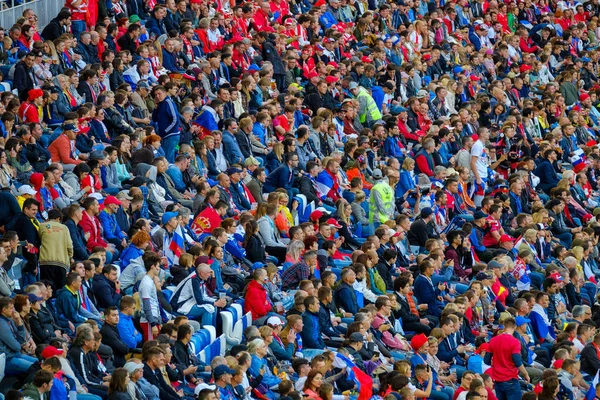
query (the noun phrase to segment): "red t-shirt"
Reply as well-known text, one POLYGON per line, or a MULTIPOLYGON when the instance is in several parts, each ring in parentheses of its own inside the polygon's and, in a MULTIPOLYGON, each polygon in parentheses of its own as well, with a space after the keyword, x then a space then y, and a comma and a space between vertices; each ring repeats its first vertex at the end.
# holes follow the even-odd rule
POLYGON ((512 358, 514 354, 521 354, 521 344, 517 338, 505 333, 492 338, 489 344, 488 350, 492 355, 491 372, 492 380, 500 382, 506 382, 513 379, 518 379, 518 368, 516 367, 512 358))

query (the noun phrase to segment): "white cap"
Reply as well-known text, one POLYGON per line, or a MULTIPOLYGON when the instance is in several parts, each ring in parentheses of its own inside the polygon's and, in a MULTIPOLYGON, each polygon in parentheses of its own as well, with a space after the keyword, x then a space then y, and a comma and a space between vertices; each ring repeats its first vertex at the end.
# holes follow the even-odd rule
POLYGON ((195 388, 194 392, 196 396, 204 389, 216 390, 216 386, 214 385, 209 385, 205 383, 202 383, 198 385, 195 388))
POLYGON ((279 317, 275 316, 270 316, 272 317, 269 317, 266 323, 268 325, 273 326, 271 327, 282 326, 283 324, 283 323, 279 317))
POLYGON ((37 194, 37 191, 33 189, 30 185, 21 185, 18 190, 18 194, 21 195, 28 194, 33 196, 37 194))

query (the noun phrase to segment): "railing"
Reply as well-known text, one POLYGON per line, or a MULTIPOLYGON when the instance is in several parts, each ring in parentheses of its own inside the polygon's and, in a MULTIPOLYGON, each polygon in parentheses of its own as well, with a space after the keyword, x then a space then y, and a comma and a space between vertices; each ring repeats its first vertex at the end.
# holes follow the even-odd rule
POLYGON ((64 4, 64 0, 34 0, 20 5, 3 10, 0 10, 0 26, 4 27, 7 31, 22 15, 24 10, 28 9, 32 9, 38 18, 38 29, 40 33, 43 29, 58 13, 64 4))

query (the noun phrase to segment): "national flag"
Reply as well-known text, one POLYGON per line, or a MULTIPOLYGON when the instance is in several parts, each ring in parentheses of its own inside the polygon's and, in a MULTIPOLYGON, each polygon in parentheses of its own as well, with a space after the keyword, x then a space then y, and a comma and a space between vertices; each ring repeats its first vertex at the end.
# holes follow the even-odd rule
POLYGON ((199 236, 205 233, 211 233, 215 228, 220 226, 222 220, 218 213, 212 206, 208 206, 195 218, 191 225, 191 228, 194 233, 199 236))
POLYGON ((373 383, 372 378, 355 365, 349 358, 339 353, 336 353, 336 359, 345 365, 347 369, 348 374, 348 378, 354 381, 357 389, 359 393, 358 400, 369 400, 372 396, 372 391, 373 383))
POLYGON ((178 259, 185 251, 185 247, 184 234, 182 231, 182 227, 178 226, 174 231, 173 236, 169 245, 169 248, 178 259))
POLYGON ((586 394, 585 399, 586 400, 594 400, 596 397, 596 386, 598 383, 600 379, 599 375, 600 371, 597 371, 595 377, 590 386, 589 389, 586 394))
POLYGON ((325 170, 323 170, 318 175, 316 180, 316 184, 320 192, 325 198, 334 187, 335 183, 331 175, 325 170))

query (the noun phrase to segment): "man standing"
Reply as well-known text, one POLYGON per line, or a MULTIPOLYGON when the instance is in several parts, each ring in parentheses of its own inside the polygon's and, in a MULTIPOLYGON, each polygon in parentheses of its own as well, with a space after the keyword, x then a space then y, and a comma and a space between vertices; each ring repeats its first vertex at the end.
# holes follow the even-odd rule
POLYGON ((473 145, 471 149, 471 170, 475 178, 476 185, 474 198, 474 202, 477 207, 480 207, 487 187, 489 159, 486 149, 486 144, 490 137, 489 129, 484 127, 480 127, 477 132, 478 136, 478 140, 473 145))
POLYGON ((372 175, 373 179, 376 183, 372 186, 369 202, 370 215, 369 216, 369 223, 375 228, 389 220, 394 218, 395 208, 394 197, 394 190, 390 185, 388 179, 383 178, 381 170, 375 169, 372 175))
POLYGON ((521 357, 521 344, 514 336, 516 325, 515 319, 511 317, 503 321, 504 328, 504 332, 492 338, 491 340, 484 360, 487 365, 491 365, 492 375, 495 384, 494 386, 498 400, 519 400, 522 396, 521 387, 519 381, 519 372, 528 383, 530 378, 526 370, 521 357))
POLYGON ((39 226, 39 234, 41 242, 41 246, 39 254, 40 270, 41 279, 46 279, 54 283, 58 287, 63 287, 65 284, 67 272, 73 256, 73 244, 67 227, 61 223, 62 217, 62 211, 55 209, 48 211, 48 221, 39 226))
POLYGON ((235 136, 238 131, 238 125, 235 119, 231 118, 225 120, 223 124, 223 131, 222 138, 224 155, 226 159, 229 166, 236 164, 241 165, 245 159, 244 155, 237 141, 235 136))
POLYGON ((165 152, 165 156, 170 163, 174 162, 176 150, 176 146, 179 144, 180 134, 179 118, 177 108, 172 100, 167 94, 166 89, 162 86, 157 86, 152 90, 156 105, 152 115, 152 121, 156 123, 158 128, 157 132, 161 138, 161 144, 165 152))
POLYGON ((157 336, 162 322, 161 318, 160 305, 158 299, 156 286, 153 279, 158 276, 160 272, 160 266, 161 260, 157 253, 150 251, 144 254, 142 258, 145 266, 146 274, 142 279, 139 288, 140 300, 142 304, 142 315, 140 320, 140 324, 142 332, 143 343, 157 336))

